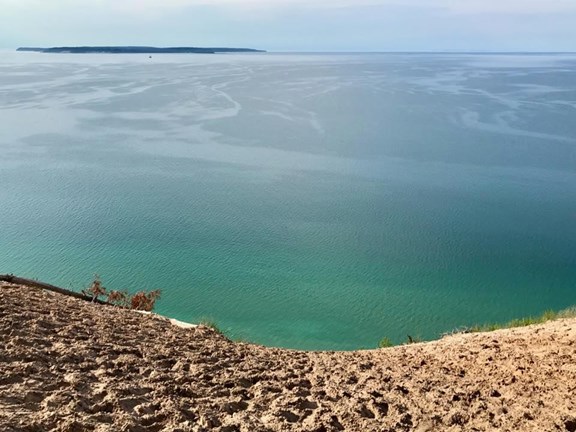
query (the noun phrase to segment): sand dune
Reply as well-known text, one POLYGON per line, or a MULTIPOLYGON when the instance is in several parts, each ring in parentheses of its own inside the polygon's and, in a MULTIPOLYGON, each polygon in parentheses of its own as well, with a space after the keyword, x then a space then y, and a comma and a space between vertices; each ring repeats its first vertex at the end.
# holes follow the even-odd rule
POLYGON ((378 350, 354 352, 301 352, 234 343, 206 327, 181 328, 159 317, 93 304, 54 293, 5 283, 0 285, 0 431, 277 431, 576 431, 576 320, 561 320, 537 326, 481 334, 455 335, 436 342, 378 350))

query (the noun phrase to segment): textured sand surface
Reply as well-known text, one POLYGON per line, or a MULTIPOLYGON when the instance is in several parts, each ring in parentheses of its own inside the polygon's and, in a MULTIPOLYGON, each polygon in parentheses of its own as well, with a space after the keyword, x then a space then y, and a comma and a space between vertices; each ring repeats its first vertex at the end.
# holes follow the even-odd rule
POLYGON ((300 352, 233 343, 206 327, 182 328, 171 324, 168 320, 90 303, 37 289, 0 283, 0 431, 380 431, 576 431, 576 320, 562 320, 531 327, 480 334, 457 335, 435 342, 378 350, 355 352, 300 352))

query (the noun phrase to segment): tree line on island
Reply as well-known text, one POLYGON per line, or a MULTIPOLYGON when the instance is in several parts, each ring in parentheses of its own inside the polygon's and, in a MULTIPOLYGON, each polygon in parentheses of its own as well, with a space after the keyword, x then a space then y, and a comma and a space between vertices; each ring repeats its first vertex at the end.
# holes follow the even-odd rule
POLYGON ((231 53, 250 53, 267 52, 263 50, 248 48, 214 47, 159 47, 137 46, 73 46, 71 47, 52 47, 48 48, 30 47, 20 47, 16 51, 51 53, 99 53, 122 54, 160 54, 164 53, 179 54, 187 54, 191 53, 202 54, 231 53))

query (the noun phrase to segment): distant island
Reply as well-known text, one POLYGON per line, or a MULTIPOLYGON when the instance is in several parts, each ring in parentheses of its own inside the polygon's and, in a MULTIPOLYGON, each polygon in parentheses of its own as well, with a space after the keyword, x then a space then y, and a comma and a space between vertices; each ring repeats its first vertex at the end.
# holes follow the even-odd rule
POLYGON ((234 53, 266 52, 267 51, 247 48, 235 48, 219 47, 215 48, 185 47, 167 47, 129 46, 82 46, 80 47, 53 47, 49 48, 23 47, 18 48, 17 51, 37 52, 48 53, 101 53, 124 54, 159 54, 163 53, 182 54, 194 53, 197 54, 234 53))

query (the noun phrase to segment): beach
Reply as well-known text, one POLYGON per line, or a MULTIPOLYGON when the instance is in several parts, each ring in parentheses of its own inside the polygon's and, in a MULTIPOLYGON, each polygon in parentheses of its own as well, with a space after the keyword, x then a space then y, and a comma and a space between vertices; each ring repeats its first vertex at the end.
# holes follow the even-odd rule
POLYGON ((307 431, 529 431, 576 431, 574 392, 576 388, 576 319, 558 320, 541 325, 476 334, 458 334, 436 341, 375 350, 340 352, 316 352, 279 349, 231 341, 213 329, 203 326, 185 328, 172 324, 167 318, 93 303, 34 288, 4 283, 0 284, 0 430, 5 431, 307 431))

